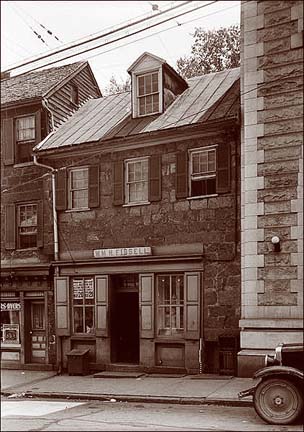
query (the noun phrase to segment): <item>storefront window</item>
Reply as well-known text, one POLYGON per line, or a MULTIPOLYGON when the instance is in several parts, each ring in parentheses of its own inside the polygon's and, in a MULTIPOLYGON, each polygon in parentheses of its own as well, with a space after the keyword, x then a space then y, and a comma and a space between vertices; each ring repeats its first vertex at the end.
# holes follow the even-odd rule
POLYGON ((184 290, 183 275, 163 275, 157 277, 158 310, 157 321, 158 335, 182 335, 184 331, 184 290))
POLYGON ((94 309, 95 305, 94 286, 94 278, 74 278, 72 281, 73 310, 73 323, 74 333, 82 333, 91 334, 95 332, 95 328, 94 309))
POLYGON ((20 344, 20 312, 21 306, 19 301, 1 301, 1 344, 20 344))

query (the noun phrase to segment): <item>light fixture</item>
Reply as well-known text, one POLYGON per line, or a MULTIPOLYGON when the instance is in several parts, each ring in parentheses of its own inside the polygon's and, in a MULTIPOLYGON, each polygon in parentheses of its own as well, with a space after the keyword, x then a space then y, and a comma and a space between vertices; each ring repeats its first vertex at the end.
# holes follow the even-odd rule
POLYGON ((278 236, 273 236, 271 239, 271 241, 274 247, 274 251, 276 252, 280 252, 281 248, 280 239, 278 236))

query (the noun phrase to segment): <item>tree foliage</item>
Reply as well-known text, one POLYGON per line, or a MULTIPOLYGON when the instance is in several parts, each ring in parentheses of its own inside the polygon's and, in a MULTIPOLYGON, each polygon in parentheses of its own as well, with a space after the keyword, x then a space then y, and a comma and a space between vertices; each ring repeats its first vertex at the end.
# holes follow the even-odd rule
POLYGON ((222 28, 215 30, 209 30, 207 31, 202 28, 196 28, 193 35, 194 39, 194 42, 191 48, 191 55, 182 57, 177 60, 177 70, 182 77, 187 78, 195 76, 219 71, 230 68, 238 67, 240 64, 240 28, 236 24, 227 28, 222 28))
POLYGON ((105 88, 104 95, 108 95, 130 91, 131 87, 131 81, 129 77, 125 80, 120 79, 120 81, 118 81, 113 74, 110 79, 109 83, 105 88))

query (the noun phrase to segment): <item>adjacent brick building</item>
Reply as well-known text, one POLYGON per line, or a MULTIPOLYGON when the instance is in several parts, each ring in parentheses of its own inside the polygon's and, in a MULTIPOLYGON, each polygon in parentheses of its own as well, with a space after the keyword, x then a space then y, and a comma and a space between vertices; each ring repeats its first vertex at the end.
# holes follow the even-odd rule
POLYGON ((53 274, 51 263, 54 259, 54 248, 52 198, 47 184, 48 170, 33 163, 32 148, 51 133, 88 99, 101 96, 97 83, 87 62, 79 62, 72 64, 11 77, 7 76, 1 80, 1 366, 15 368, 52 368, 56 361, 53 283, 53 274))
POLYGON ((145 52, 129 69, 132 80, 132 91, 88 101, 54 134, 34 148, 39 161, 56 168, 56 201, 59 235, 59 260, 55 262, 55 303, 57 326, 58 366, 67 367, 67 355, 72 348, 90 348, 90 365, 92 369, 110 369, 128 366, 143 370, 236 373, 236 352, 238 347, 240 310, 240 129, 239 68, 190 79, 186 82, 162 59, 145 52))
POLYGON ((263 365, 263 355, 281 342, 303 342, 303 1, 251 1, 242 3, 241 12, 242 47, 241 76, 242 112, 242 289, 241 349, 239 356, 239 375, 250 376, 254 370, 263 365), (279 239, 279 244, 272 243, 279 239))

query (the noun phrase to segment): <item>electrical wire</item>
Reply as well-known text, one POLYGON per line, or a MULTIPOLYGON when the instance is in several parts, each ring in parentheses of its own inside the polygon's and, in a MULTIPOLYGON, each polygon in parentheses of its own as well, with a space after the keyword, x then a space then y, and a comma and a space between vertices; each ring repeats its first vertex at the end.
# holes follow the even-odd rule
MULTIPOLYGON (((133 26, 160 16, 161 15, 172 11, 176 9, 185 6, 193 1, 186 1, 162 12, 160 12, 156 15, 149 16, 138 20, 131 23, 123 26, 116 29, 82 42, 79 42, 66 48, 62 48, 52 53, 47 53, 36 59, 27 61, 26 62, 11 68, 5 70, 4 72, 6 72, 21 68, 29 64, 35 63, 40 60, 51 57, 53 55, 69 50, 73 48, 77 48, 80 46, 99 39, 129 28, 133 26)), ((67 56, 69 57, 54 61, 56 62, 64 60, 72 56, 67 56)), ((96 49, 98 47, 94 47, 86 50, 96 49)), ((55 63, 53 62, 47 63, 47 65, 55 63)), ((215 0, 211 2, 214 3, 219 0, 215 0)), ((114 43, 111 41, 105 44, 114 43)), ((162 23, 162 22, 153 25, 158 25, 162 23)), ((146 30, 145 28, 140 31, 146 30)), ((168 18, 173 20, 174 18, 168 18)), ((128 37, 129 35, 124 36, 128 37)), ((76 53, 81 54, 82 53, 76 53)))

